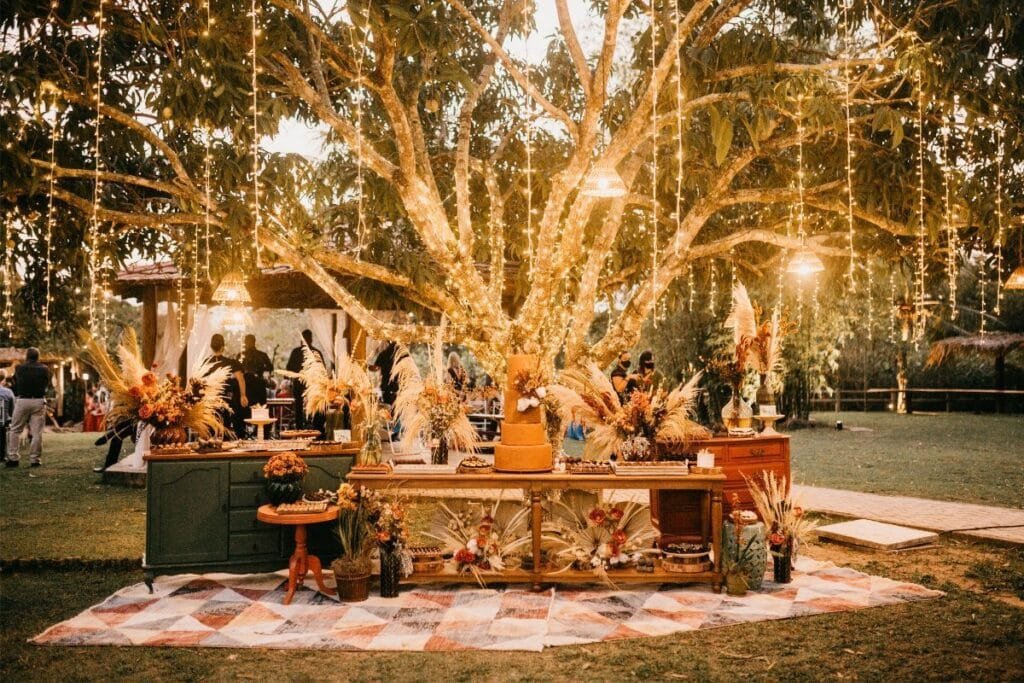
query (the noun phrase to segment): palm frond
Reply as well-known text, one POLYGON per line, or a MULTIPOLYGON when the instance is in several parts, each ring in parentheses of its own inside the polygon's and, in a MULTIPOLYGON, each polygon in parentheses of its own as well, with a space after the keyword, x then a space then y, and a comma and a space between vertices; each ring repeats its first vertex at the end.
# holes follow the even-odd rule
POLYGON ((742 345, 744 338, 755 338, 757 331, 756 318, 754 309, 745 286, 741 283, 737 282, 733 289, 732 294, 733 301, 731 310, 724 324, 728 328, 733 329, 734 344, 737 349, 742 345))

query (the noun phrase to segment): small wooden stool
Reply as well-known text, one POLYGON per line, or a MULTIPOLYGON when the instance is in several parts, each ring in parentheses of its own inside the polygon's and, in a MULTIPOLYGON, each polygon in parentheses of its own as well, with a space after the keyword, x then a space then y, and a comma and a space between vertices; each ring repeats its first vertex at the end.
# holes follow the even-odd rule
POLYGON ((302 585, 308 571, 312 571, 319 591, 327 595, 336 595, 335 591, 326 587, 323 581, 321 560, 316 556, 309 554, 307 548, 307 525, 333 521, 339 517, 339 507, 331 504, 324 512, 307 514, 278 514, 274 506, 269 504, 259 507, 256 519, 269 524, 294 526, 295 549, 289 560, 288 591, 282 604, 289 605, 297 588, 302 585))

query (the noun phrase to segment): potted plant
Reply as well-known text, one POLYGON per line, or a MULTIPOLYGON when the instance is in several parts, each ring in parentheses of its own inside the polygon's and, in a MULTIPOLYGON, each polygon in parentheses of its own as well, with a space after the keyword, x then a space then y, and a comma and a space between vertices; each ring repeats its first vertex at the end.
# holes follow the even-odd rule
POLYGON ((371 561, 370 557, 374 544, 374 539, 370 531, 369 519, 371 512, 380 505, 379 493, 371 489, 354 487, 344 482, 338 490, 338 505, 340 510, 338 520, 337 533, 343 553, 332 563, 331 568, 335 575, 338 597, 341 602, 356 602, 366 600, 368 595, 371 561))
POLYGON ((773 471, 762 471, 760 481, 744 477, 752 496, 755 506, 767 529, 770 552, 773 558, 774 579, 778 583, 789 583, 792 579, 791 571, 794 559, 801 545, 806 543, 817 524, 805 515, 802 507, 794 501, 785 477, 779 479, 773 471))
MULTIPOLYGON (((742 541, 744 528, 748 523, 742 510, 735 507, 730 516, 734 529, 733 533, 724 536, 722 546, 723 555, 722 568, 727 594, 731 596, 745 596, 749 588, 749 576, 752 564, 757 563, 757 554, 754 546, 757 536, 749 536, 745 543, 742 541)), ((738 496, 733 493, 735 506, 738 502, 738 496)), ((760 569, 763 575, 763 562, 760 569)))
POLYGON ((296 454, 291 452, 276 453, 269 458, 263 469, 265 481, 264 489, 270 503, 275 506, 284 503, 292 503, 298 500, 303 494, 302 481, 308 472, 308 466, 303 459, 296 454))

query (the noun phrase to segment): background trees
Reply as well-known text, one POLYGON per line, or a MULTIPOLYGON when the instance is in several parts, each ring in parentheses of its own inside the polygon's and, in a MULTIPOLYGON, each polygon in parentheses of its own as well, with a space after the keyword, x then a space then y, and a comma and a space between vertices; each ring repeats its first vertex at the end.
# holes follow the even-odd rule
POLYGON ((282 0, 198 4, 141 1, 104 5, 99 192, 95 193, 97 3, 10 2, 0 20, 4 30, 0 187, 14 270, 35 288, 24 298, 39 315, 47 251, 51 255, 54 298, 73 300, 87 273, 100 285, 126 256, 168 253, 197 278, 216 277, 223 269, 278 259, 305 271, 377 337, 426 339, 443 313, 451 336, 497 373, 508 349, 534 350, 549 359, 606 361, 639 339, 643 324, 673 307, 673 292, 694 270, 706 306, 713 269, 771 285, 788 251, 806 244, 825 258, 837 298, 850 313, 863 307, 869 276, 885 282, 893 268, 918 311, 956 268, 1002 246, 1001 273, 1017 264, 1009 243, 1020 226, 1021 20, 1010 2, 957 1, 952 3, 705 0, 533 4, 519 0, 422 2, 353 0, 339 7, 282 0), (298 120, 325 133, 324 151, 315 158, 266 150, 267 137, 298 120), (579 191, 595 168, 615 168, 629 190, 621 198, 597 199, 579 191), (398 324, 374 316, 373 297, 403 295, 420 306, 416 319, 398 324), (594 41, 576 29, 583 3, 602 30, 594 41), (528 41, 540 12, 559 30, 528 41), (602 302, 611 310, 607 325, 594 327, 602 302), (256 136, 251 112, 255 82, 256 136))

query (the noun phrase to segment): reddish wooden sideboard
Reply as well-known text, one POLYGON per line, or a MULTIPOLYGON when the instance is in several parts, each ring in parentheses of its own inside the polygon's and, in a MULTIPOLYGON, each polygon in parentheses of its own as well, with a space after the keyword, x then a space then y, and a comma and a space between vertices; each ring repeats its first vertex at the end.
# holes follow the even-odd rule
MULTIPOLYGON (((727 478, 724 489, 725 515, 732 510, 732 493, 738 494, 740 508, 754 510, 753 501, 743 477, 759 477, 762 470, 770 470, 790 482, 790 438, 786 435, 747 438, 725 437, 692 442, 686 446, 661 444, 660 449, 665 459, 678 459, 684 455, 692 455, 692 462, 698 450, 707 449, 714 453, 716 466, 722 467, 727 478)), ((651 491, 652 519, 666 542, 700 539, 701 500, 685 491, 651 491)))

